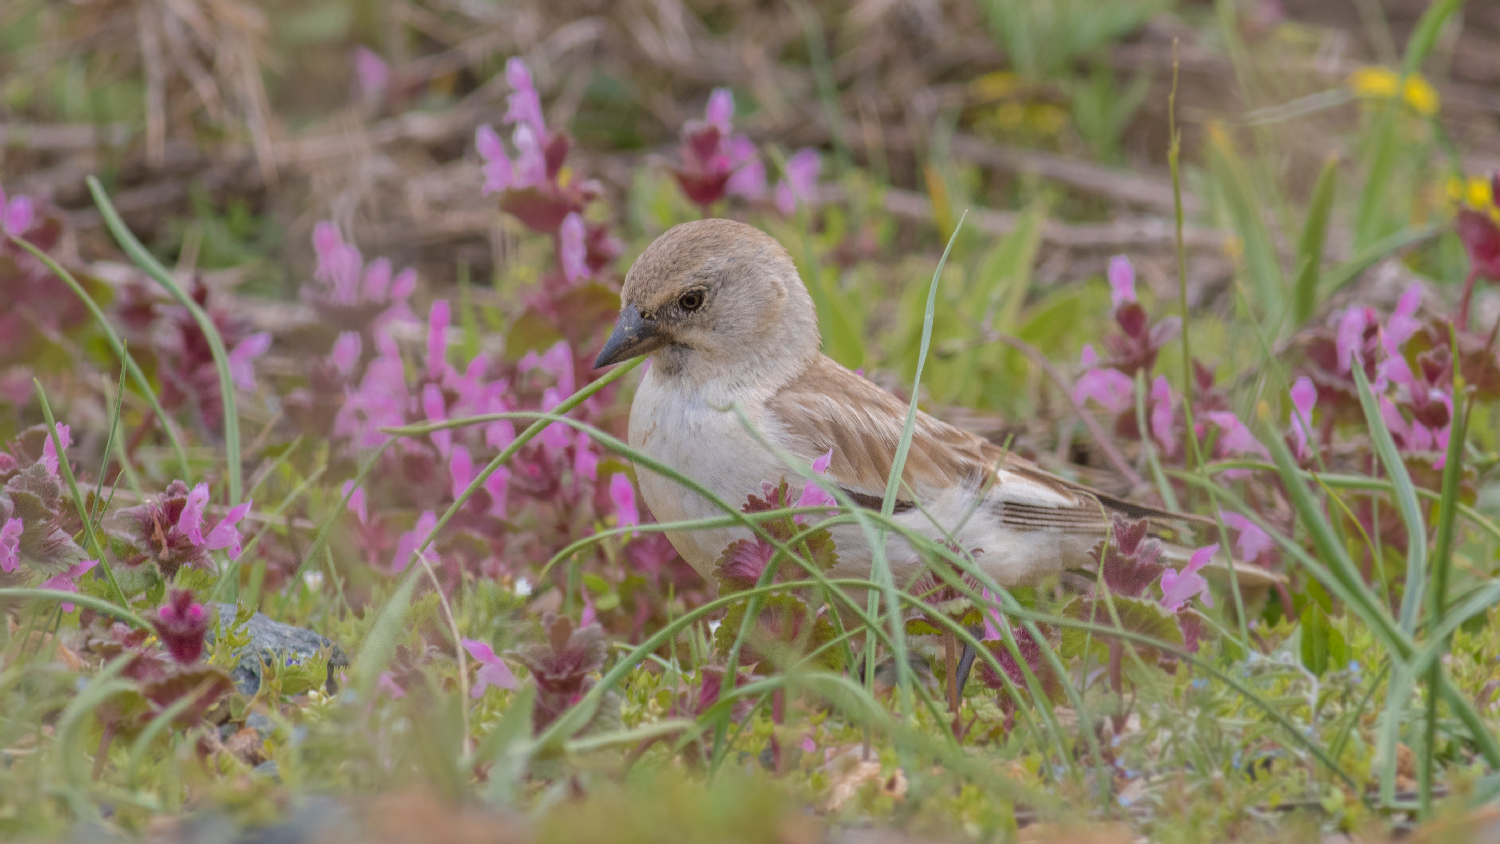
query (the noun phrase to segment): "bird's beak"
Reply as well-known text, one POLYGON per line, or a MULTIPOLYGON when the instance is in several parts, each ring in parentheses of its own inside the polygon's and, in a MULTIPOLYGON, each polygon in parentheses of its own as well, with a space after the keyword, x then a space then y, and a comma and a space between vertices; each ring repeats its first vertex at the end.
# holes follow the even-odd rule
POLYGON ((622 309, 612 333, 596 359, 595 367, 600 368, 621 362, 636 356, 654 351, 669 342, 656 320, 643 318, 635 305, 631 304, 622 309))

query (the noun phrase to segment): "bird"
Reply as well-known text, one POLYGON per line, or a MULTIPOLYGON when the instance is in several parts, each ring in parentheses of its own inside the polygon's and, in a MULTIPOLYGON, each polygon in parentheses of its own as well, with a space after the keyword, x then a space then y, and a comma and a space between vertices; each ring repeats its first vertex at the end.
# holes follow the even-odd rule
MULTIPOLYGON (((634 395, 628 426, 628 444, 736 506, 790 472, 785 454, 808 463, 831 454, 824 477, 861 508, 880 509, 909 411, 905 402, 822 353, 817 311, 791 257, 777 240, 754 226, 727 219, 712 218, 676 225, 653 241, 626 272, 617 322, 594 364, 599 369, 649 354, 651 364, 634 395)), ((1114 514, 1150 522, 1169 562, 1184 563, 1194 549, 1180 540, 1210 520, 1131 503, 1059 477, 985 439, 918 410, 893 514, 895 522, 934 541, 953 543, 1001 587, 1033 585, 1059 573, 1089 571, 1098 566, 1098 544, 1108 536, 1114 514)), ((642 498, 660 522, 722 517, 721 507, 666 475, 636 466, 642 498)), ((750 536, 748 527, 732 526, 666 532, 682 558, 712 584, 716 561, 728 544, 750 536)), ((831 526, 838 559, 828 576, 869 579, 874 553, 858 523, 831 526)), ((906 538, 891 532, 885 536, 885 558, 897 583, 906 588, 927 569, 923 556, 906 538)), ((1238 565, 1241 585, 1268 584, 1275 576, 1260 568, 1238 565)))

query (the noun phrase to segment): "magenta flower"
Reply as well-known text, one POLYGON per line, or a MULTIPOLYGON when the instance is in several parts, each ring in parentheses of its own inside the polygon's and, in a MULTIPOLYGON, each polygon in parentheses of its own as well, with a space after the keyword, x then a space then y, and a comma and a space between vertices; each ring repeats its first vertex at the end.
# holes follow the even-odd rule
POLYGON ((1412 337, 1421 326, 1421 322, 1414 317, 1421 304, 1422 289, 1420 283, 1414 283, 1404 292, 1386 323, 1382 332, 1383 345, 1387 355, 1399 357, 1401 348, 1412 337))
POLYGON ((609 488, 609 495, 615 507, 618 527, 636 526, 641 523, 635 495, 634 487, 628 476, 623 473, 617 473, 611 477, 609 488))
POLYGON ((1153 382, 1150 395, 1149 425, 1153 436, 1160 446, 1164 455, 1170 457, 1176 452, 1177 445, 1175 433, 1174 400, 1170 385, 1165 376, 1158 375, 1153 382))
POLYGON ((1299 460, 1307 460, 1312 456, 1311 441, 1311 425, 1317 398, 1317 390, 1310 377, 1300 376, 1289 391, 1293 407, 1289 427, 1295 450, 1299 460))
MULTIPOLYGON (((811 481, 805 483, 799 498, 794 506, 798 508, 809 507, 837 507, 835 499, 820 486, 811 481)), ((813 461, 812 466, 814 473, 820 476, 826 474, 831 464, 833 449, 830 448, 827 452, 813 461)), ((806 514, 799 514, 793 518, 800 524, 804 522, 806 514)))
POLYGON ((777 208, 785 217, 794 214, 798 202, 810 202, 815 198, 817 183, 821 166, 821 160, 817 151, 810 148, 803 148, 787 160, 784 177, 775 187, 774 200, 777 208))
POLYGON ((1126 255, 1118 255, 1111 258, 1107 273, 1107 278, 1111 288, 1112 303, 1114 308, 1118 309, 1123 305, 1137 301, 1135 289, 1135 272, 1132 264, 1126 255))
POLYGON ((253 390, 256 385, 254 371, 254 361, 266 353, 270 347, 273 338, 269 332, 260 332, 247 337, 239 343, 228 354, 228 365, 232 380, 240 389, 253 390))
POLYGON ((356 448, 371 448, 381 445, 389 436, 378 430, 383 427, 398 427, 405 424, 407 409, 412 401, 406 382, 405 366, 395 342, 386 332, 377 336, 378 354, 367 366, 358 389, 349 391, 335 418, 333 431, 335 436, 351 440, 356 448))
POLYGON ((241 551, 241 537, 237 526, 250 509, 253 502, 247 501, 230 509, 224 518, 205 536, 203 532, 204 509, 209 500, 209 492, 206 484, 198 483, 189 494, 177 525, 194 545, 210 550, 226 550, 230 559, 237 559, 241 551))
MULTIPOLYGON (((467 489, 477 474, 477 469, 467 448, 461 445, 452 447, 449 463, 452 496, 456 499, 467 489)), ((507 494, 510 473, 507 467, 502 465, 483 482, 481 488, 489 498, 489 505, 483 509, 489 514, 501 518, 506 518, 507 494)))
POLYGON ((339 335, 329 355, 329 360, 338 372, 346 378, 352 376, 361 356, 362 348, 362 340, 358 331, 345 331, 339 335))
POLYGON ((753 143, 743 136, 732 134, 732 120, 734 109, 733 95, 728 89, 720 88, 711 94, 703 120, 691 120, 682 129, 680 152, 681 162, 673 171, 683 191, 691 201, 703 208, 705 213, 713 203, 731 194, 757 199, 765 192, 764 171, 753 143))
POLYGON ((588 230, 581 216, 575 211, 565 217, 560 227, 558 235, 558 253, 564 275, 568 282, 573 283, 592 274, 587 262, 586 236, 588 230))
POLYGON ((388 65, 378 54, 366 47, 360 46, 354 50, 351 61, 360 95, 367 101, 377 101, 383 97, 390 82, 390 70, 388 65))
POLYGON ((529 127, 539 142, 545 145, 548 139, 548 133, 543 117, 539 95, 534 86, 530 72, 524 61, 516 57, 511 57, 507 62, 505 75, 512 92, 507 98, 507 112, 505 118, 505 123, 529 127))
POLYGON ((1217 427, 1220 433, 1215 445, 1215 455, 1222 457, 1234 454, 1253 454, 1269 459, 1269 452, 1254 436, 1233 412, 1226 411, 1212 411, 1203 414, 1203 418, 1217 427))
POLYGON ((392 321, 412 321, 409 301, 416 288, 416 270, 408 268, 393 276, 393 268, 389 260, 382 258, 365 265, 359 249, 345 241, 334 222, 322 221, 314 227, 313 243, 317 259, 314 280, 319 284, 304 286, 303 295, 335 325, 346 330, 359 330, 381 326, 392 321))
POLYGON ((470 696, 477 699, 482 696, 486 688, 491 687, 515 691, 518 687, 517 681, 507 664, 495 653, 489 644, 473 639, 464 638, 461 641, 465 649, 481 666, 476 676, 477 682, 471 690, 470 696))
POLYGON ((1206 606, 1213 607, 1213 601, 1207 582, 1198 572, 1207 565, 1220 548, 1217 543, 1197 550, 1193 553, 1187 565, 1180 573, 1176 569, 1168 568, 1162 573, 1161 586, 1163 595, 1159 603, 1169 612, 1175 613, 1195 596, 1200 597, 1206 606))
MULTIPOLYGON (((58 477, 61 466, 61 458, 50 432, 45 436, 39 461, 53 477, 58 477)), ((67 424, 56 424, 57 439, 64 451, 70 446, 70 428, 67 424)))
POLYGON ((0 529, 0 572, 11 573, 16 571, 20 563, 20 541, 24 528, 24 524, 20 518, 9 518, 0 529))
POLYGON ((33 224, 35 216, 33 199, 25 195, 18 195, 8 200, 5 191, 0 186, 0 231, 7 235, 21 237, 33 224))
POLYGON ((175 589, 169 594, 168 603, 162 606, 149 620, 172 658, 180 664, 194 663, 201 657, 208 625, 204 605, 195 602, 193 592, 175 589))
MULTIPOLYGON (((95 559, 89 559, 70 566, 66 571, 47 580, 41 584, 41 588, 50 589, 78 594, 77 580, 97 565, 99 561, 95 559)), ((70 613, 76 608, 72 602, 61 602, 60 606, 63 612, 70 613)))
POLYGON ((1134 383, 1130 376, 1114 368, 1096 368, 1099 359, 1091 344, 1085 344, 1080 362, 1085 370, 1074 386, 1073 401, 1083 404, 1092 400, 1111 413, 1122 413, 1134 407, 1134 383))
POLYGON ((1247 517, 1236 512, 1220 510, 1219 514, 1225 526, 1240 533, 1236 542, 1237 554, 1242 561, 1251 562, 1274 550, 1275 544, 1270 535, 1247 517))
POLYGON ((402 534, 398 539, 391 566, 392 573, 399 574, 407 568, 421 543, 437 527, 437 518, 432 510, 421 513, 413 529, 402 534))
POLYGON ((484 194, 501 193, 501 210, 516 216, 532 231, 555 235, 568 214, 578 212, 602 191, 594 180, 568 179, 565 184, 562 178, 570 141, 566 134, 549 132, 544 123, 539 98, 525 64, 514 57, 507 64, 506 78, 512 89, 505 122, 513 127, 511 140, 517 154, 512 158, 494 129, 486 125, 476 130, 476 148, 484 162, 484 194))

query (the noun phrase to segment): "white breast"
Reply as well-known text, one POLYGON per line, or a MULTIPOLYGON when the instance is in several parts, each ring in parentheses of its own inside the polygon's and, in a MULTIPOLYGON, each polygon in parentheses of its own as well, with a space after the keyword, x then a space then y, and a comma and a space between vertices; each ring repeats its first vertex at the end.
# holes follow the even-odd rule
MULTIPOLYGON (((744 428, 738 413, 721 409, 730 402, 723 397, 709 398, 653 371, 646 374, 633 402, 628 436, 632 447, 708 489, 737 510, 750 494, 760 494, 764 482, 776 483, 794 474, 744 428)), ((940 542, 952 535, 964 549, 975 551, 975 562, 1002 585, 1024 584, 1058 568, 1060 562, 1086 552, 1077 539, 1049 531, 1019 531, 1000 523, 996 487, 990 488, 984 502, 975 502, 977 490, 957 488, 930 497, 919 507, 897 516, 898 523, 940 542)), ((713 518, 724 515, 723 510, 681 483, 638 464, 637 471, 641 492, 657 521, 666 522, 713 518)), ((742 527, 667 532, 667 536, 683 558, 711 584, 717 559, 728 544, 752 534, 742 527)), ((832 527, 839 561, 831 576, 865 578, 870 575, 872 554, 864 532, 857 523, 832 527)), ((886 557, 899 584, 905 584, 920 571, 921 561, 908 542, 892 537, 886 542, 886 557)), ((763 434, 764 396, 739 396, 738 403, 750 421, 763 434)), ((1026 489, 1025 483, 999 485, 1012 493, 1026 489)), ((1052 501, 1027 502, 1056 506, 1052 501)))

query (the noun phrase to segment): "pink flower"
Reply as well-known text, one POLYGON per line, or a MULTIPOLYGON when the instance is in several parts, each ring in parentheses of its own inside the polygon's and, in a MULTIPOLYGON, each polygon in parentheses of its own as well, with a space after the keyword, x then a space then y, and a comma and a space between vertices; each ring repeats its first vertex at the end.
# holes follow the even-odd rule
POLYGON ((1225 526, 1239 532, 1239 536, 1236 542, 1237 554, 1242 561, 1251 562, 1274 549, 1274 542, 1268 534, 1247 517, 1236 512, 1220 510, 1219 514, 1225 526))
POLYGON ((358 87, 362 97, 371 101, 381 99, 389 85, 390 77, 389 65, 377 54, 365 46, 355 48, 352 58, 352 62, 358 87))
POLYGON ((1294 384, 1290 392, 1293 409, 1290 421, 1290 430, 1298 458, 1303 461, 1309 459, 1312 453, 1310 446, 1312 414, 1317 400, 1317 389, 1309 377, 1301 375, 1294 384))
POLYGON ((1170 385, 1165 376, 1157 376, 1153 383, 1150 395, 1151 401, 1149 422, 1152 434, 1160 445, 1164 454, 1169 457, 1174 454, 1177 446, 1174 431, 1174 400, 1170 385))
POLYGON ((1220 434, 1215 450, 1222 456, 1234 453, 1253 454, 1269 459, 1269 452, 1254 436, 1244 424, 1231 411, 1215 411, 1204 413, 1202 417, 1219 428, 1220 434))
POLYGON ((15 572, 20 562, 19 552, 21 535, 24 531, 24 524, 20 518, 9 518, 0 529, 0 572, 9 573, 15 572))
POLYGON ((506 190, 511 186, 514 178, 512 163, 499 136, 491 126, 487 124, 479 126, 476 132, 476 148, 484 161, 483 170, 486 179, 482 189, 483 195, 506 190))
MULTIPOLYGON (((80 561, 61 574, 53 577, 42 583, 42 588, 75 593, 78 592, 77 581, 80 577, 98 565, 98 560, 93 559, 80 561)), ((63 612, 70 613, 76 608, 72 602, 62 602, 60 606, 63 612)))
MULTIPOLYGON (((811 507, 835 507, 836 503, 834 498, 815 482, 807 481, 804 486, 799 498, 794 507, 798 508, 811 507)), ((812 466, 814 473, 820 476, 826 474, 831 464, 833 449, 830 448, 827 452, 813 461, 812 466)), ((804 521, 806 515, 798 515, 793 518, 800 524, 804 521)))
POLYGON ((476 676, 477 682, 470 692, 472 699, 482 697, 486 688, 491 687, 515 691, 518 687, 516 679, 506 663, 495 653, 489 644, 473 639, 463 638, 461 641, 465 649, 481 666, 476 676))
MULTIPOLYGON (((456 500, 466 491, 477 475, 477 469, 467 448, 458 444, 451 449, 449 464, 452 497, 456 500)), ((510 475, 508 468, 502 465, 484 481, 481 487, 489 496, 490 503, 485 512, 504 519, 506 514, 508 482, 510 475)))
POLYGON ((705 122, 719 129, 724 135, 732 131, 731 123, 735 109, 732 91, 725 88, 716 88, 711 94, 705 109, 705 122))
POLYGON ((365 492, 362 487, 354 488, 352 480, 345 482, 342 489, 342 494, 349 497, 347 508, 356 515, 361 523, 369 523, 365 492))
POLYGON ((1123 255, 1119 255, 1111 258, 1108 269, 1107 276, 1111 289, 1113 307, 1118 308, 1124 304, 1137 301, 1135 289, 1135 272, 1129 258, 1123 255))
POLYGON ((1075 386, 1073 396, 1074 400, 1081 404, 1092 399, 1110 413, 1121 413, 1134 406, 1134 383, 1130 377, 1116 369, 1102 368, 1087 371, 1081 376, 1075 386))
POLYGON ((538 93, 535 88, 528 68, 521 58, 513 57, 506 62, 506 80, 512 91, 507 100, 506 123, 528 127, 540 144, 545 145, 548 137, 538 93))
POLYGON ((1363 351, 1365 329, 1375 320, 1373 309, 1357 306, 1349 308, 1339 319, 1336 334, 1336 348, 1339 371, 1345 375, 1351 372, 1355 356, 1363 351))
POLYGON ((172 590, 167 604, 161 607, 150 621, 162 642, 175 661, 182 664, 189 664, 197 661, 202 655, 208 623, 204 606, 195 602, 193 593, 187 590, 172 590))
POLYGON ((775 191, 775 203, 778 210, 784 215, 789 216, 794 213, 798 202, 809 202, 815 198, 821 162, 818 152, 810 148, 803 148, 786 161, 784 179, 777 184, 775 191))
POLYGON ((432 510, 422 512, 419 517, 413 529, 402 534, 398 539, 392 563, 392 572, 399 574, 407 568, 421 543, 437 527, 437 518, 432 510))
POLYGON ((358 331, 347 331, 341 333, 337 339, 330 353, 329 359, 340 374, 346 377, 351 376, 359 361, 362 349, 362 340, 358 331))
POLYGON ((223 519, 205 536, 203 532, 204 511, 210 497, 207 484, 198 483, 189 494, 178 523, 180 529, 194 545, 211 550, 226 550, 230 559, 237 559, 241 552, 241 538, 237 525, 251 508, 253 502, 247 501, 230 509, 223 519))
POLYGON ((573 354, 566 341, 559 341, 541 355, 528 351, 518 363, 519 370, 523 372, 538 370, 552 376, 555 380, 558 393, 565 396, 572 394, 576 391, 573 354))
POLYGON ((1186 567, 1180 572, 1170 568, 1164 571, 1161 578, 1161 586, 1163 594, 1160 604, 1169 612, 1175 613, 1195 596, 1201 597, 1204 604, 1209 607, 1213 606, 1212 596, 1206 580, 1197 572, 1207 565, 1220 548, 1217 543, 1194 551, 1186 567))
POLYGON ((706 209, 715 202, 731 194, 757 199, 765 192, 765 173, 754 144, 742 135, 732 135, 733 97, 729 90, 721 88, 712 92, 703 120, 692 120, 683 126, 680 151, 681 164, 673 170, 681 188, 690 200, 706 209))
POLYGON ((1422 324, 1414 317, 1420 306, 1422 290, 1420 283, 1413 283, 1399 299, 1396 307, 1387 322, 1382 333, 1385 352, 1390 356, 1399 356, 1401 347, 1414 335, 1422 324))
POLYGON ((587 262, 587 255, 585 242, 586 226, 581 216, 575 211, 565 217, 559 230, 558 241, 558 254, 560 258, 564 275, 568 282, 572 283, 591 275, 587 262))
POLYGON ((7 200, 4 190, 0 187, 0 229, 4 234, 20 238, 31 226, 34 221, 34 205, 32 199, 25 195, 19 195, 7 200))
MULTIPOLYGON (((39 461, 54 477, 58 476, 61 466, 61 459, 50 431, 43 442, 41 457, 39 461)), ((70 444, 70 428, 67 424, 56 424, 57 441, 61 446, 62 451, 66 451, 70 444)))
POLYGON ((616 473, 611 478, 609 488, 609 495, 615 507, 619 527, 636 526, 640 524, 640 516, 636 501, 634 487, 629 477, 623 473, 616 473))
POLYGON ((240 389, 253 390, 256 386, 254 370, 254 361, 266 353, 270 347, 273 338, 269 332, 260 332, 246 337, 229 352, 227 361, 232 380, 240 389))

